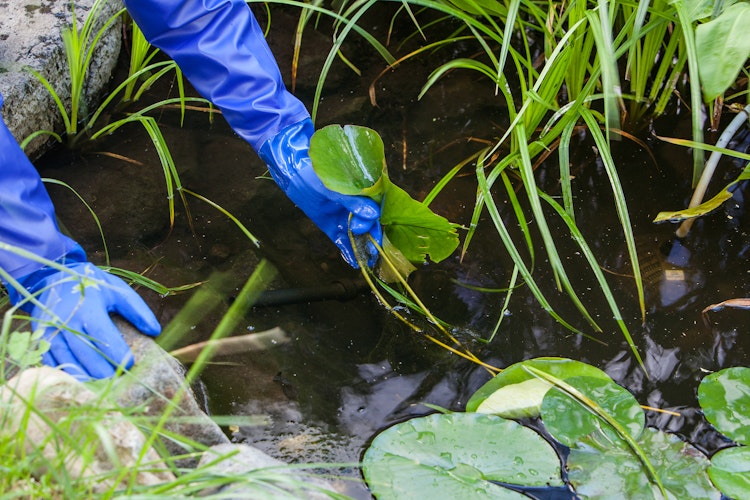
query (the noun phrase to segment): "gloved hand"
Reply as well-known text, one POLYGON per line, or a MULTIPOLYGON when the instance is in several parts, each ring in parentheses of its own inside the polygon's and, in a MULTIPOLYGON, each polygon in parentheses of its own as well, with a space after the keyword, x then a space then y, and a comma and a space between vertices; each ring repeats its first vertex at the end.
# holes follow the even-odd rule
POLYGON ((29 300, 12 286, 8 286, 8 294, 13 304, 21 304, 20 308, 31 316, 33 329, 44 328, 43 338, 50 342, 50 350, 43 355, 43 363, 50 366, 57 366, 80 380, 107 378, 114 375, 118 366, 127 369, 131 368, 134 360, 131 351, 108 313, 118 313, 144 334, 155 336, 160 333, 161 328, 154 314, 137 293, 118 277, 105 272, 85 260, 85 255, 80 247, 59 260, 70 272, 66 272, 50 267, 44 267, 30 274, 16 279, 37 301, 29 300))
MULTIPOLYGON (((369 233, 377 241, 378 245, 382 245, 382 229, 379 222, 380 208, 378 204, 366 197, 345 195, 334 192, 325 187, 315 172, 308 153, 310 140, 314 130, 311 120, 308 119, 290 126, 269 140, 260 148, 259 155, 265 161, 274 180, 294 203, 330 238, 339 249, 344 259, 354 268, 359 268, 348 234, 349 228, 356 237, 369 233)), ((376 247, 369 242, 362 247, 366 249, 366 254, 360 257, 370 266, 374 265, 378 255, 376 247)))
MULTIPOLYGON (((274 179, 289 197, 338 247, 349 264, 358 267, 346 232, 351 213, 351 231, 356 235, 370 234, 380 243, 383 235, 379 222, 380 211, 378 205, 366 198, 341 195, 325 188, 313 170, 308 154, 309 140, 313 132, 310 116, 302 102, 286 90, 277 64, 266 42, 262 31, 245 0, 123 0, 130 14, 151 44, 161 49, 175 61, 196 90, 220 109, 224 117, 236 133, 250 144, 266 162, 274 179)), ((368 244, 366 252, 370 264, 374 263, 374 247, 368 244)))
POLYGON ((10 283, 4 283, 11 302, 31 315, 33 327, 45 329, 44 337, 51 343, 51 350, 42 357, 45 364, 62 368, 82 380, 112 376, 119 365, 129 368, 134 363, 131 352, 109 316, 109 312, 118 313, 144 333, 153 336, 160 332, 160 325, 151 311, 138 294, 117 277, 104 272, 87 262, 84 250, 74 241, 61 233, 56 223, 53 205, 37 172, 4 123, 0 119, 0 242, 11 249, 19 249, 65 266, 71 273, 48 267, 18 252, 0 249, 0 268, 31 294, 38 294, 32 302, 10 283))

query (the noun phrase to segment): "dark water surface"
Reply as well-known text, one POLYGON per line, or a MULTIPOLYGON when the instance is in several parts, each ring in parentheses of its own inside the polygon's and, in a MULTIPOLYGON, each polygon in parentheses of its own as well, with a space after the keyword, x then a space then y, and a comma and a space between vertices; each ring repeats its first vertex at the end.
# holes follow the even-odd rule
MULTIPOLYGON (((493 343, 484 344, 498 321, 504 295, 478 292, 465 287, 506 288, 513 268, 488 218, 484 217, 463 261, 458 256, 420 268, 411 279, 415 290, 437 316, 454 326, 454 333, 483 360, 498 367, 537 356, 564 356, 597 365, 630 390, 642 404, 680 413, 647 412, 648 424, 678 434, 709 454, 726 445, 709 427, 697 409, 696 390, 701 377, 722 367, 748 364, 750 312, 735 309, 701 315, 706 306, 733 298, 750 296, 749 222, 744 203, 746 185, 721 209, 697 222, 682 248, 672 249, 673 263, 667 261, 675 227, 650 223, 659 210, 684 208, 689 200, 690 152, 642 134, 654 156, 635 143, 624 139, 612 147, 645 261, 655 272, 648 278, 646 323, 641 324, 625 251, 608 180, 586 137, 576 139, 572 155, 577 222, 605 270, 650 373, 650 379, 638 368, 594 281, 566 232, 557 227, 557 237, 577 290, 605 331, 599 335, 590 330, 565 295, 557 292, 540 248, 534 275, 561 316, 607 345, 570 333, 548 316, 524 287, 517 290, 493 343)), ((257 255, 267 256, 280 271, 279 288, 314 287, 360 276, 340 261, 333 247, 263 174, 264 168, 251 149, 233 134, 219 116, 212 124, 205 113, 189 112, 181 128, 177 110, 163 110, 158 117, 185 186, 229 210, 262 240, 260 252, 222 214, 195 198, 189 200, 196 237, 191 234, 184 209, 178 206, 175 228, 170 233, 163 177, 153 148, 140 128, 135 125, 91 146, 81 158, 57 151, 40 162, 41 175, 64 180, 83 196, 100 217, 113 265, 140 271, 171 287, 207 279, 216 271, 229 272, 229 288, 219 309, 207 312, 183 337, 182 345, 205 339, 257 262, 257 255), (112 157, 111 153, 137 160, 141 165, 112 157)), ((252 444, 277 457, 292 462, 357 462, 370 439, 381 429, 410 417, 432 412, 425 403, 460 411, 473 392, 490 378, 485 370, 447 352, 409 330, 386 311, 367 290, 350 299, 260 307, 250 309, 236 335, 281 326, 291 340, 265 351, 218 358, 202 377, 212 413, 226 415, 264 415, 268 425, 242 426, 230 433, 235 440, 252 444)), ((385 65, 359 44, 349 52, 364 73, 361 79, 339 63, 322 102, 318 124, 353 123, 372 127, 383 136, 392 179, 420 200, 451 167, 483 145, 472 140, 499 137, 508 120, 492 87, 472 73, 451 73, 418 102, 417 91, 439 59, 421 60, 390 72, 376 84, 379 108, 369 104, 367 86, 385 65)), ((103 263, 103 247, 89 212, 64 188, 50 186, 61 220, 98 263, 103 263)), ((433 203, 432 208, 455 222, 469 224, 476 188, 471 164, 433 203)), ((298 82, 298 93, 308 105, 324 45, 311 35, 302 43, 307 79, 298 82)), ((297 19, 282 13, 276 16, 271 41, 282 68, 288 68, 288 31, 297 19)), ((190 293, 161 297, 142 291, 164 325, 183 307, 190 293)), ((537 170, 540 185, 556 196, 557 159, 553 156, 537 170)), ((679 115, 653 125, 659 135, 688 137, 684 118, 679 115)), ((735 178, 742 166, 725 160, 712 185, 716 189, 735 178)), ((348 488, 353 497, 368 498, 366 489, 354 481, 348 488)), ((373 30, 378 37, 388 26, 375 20, 373 30)), ((351 479, 359 478, 357 468, 344 469, 351 479)))

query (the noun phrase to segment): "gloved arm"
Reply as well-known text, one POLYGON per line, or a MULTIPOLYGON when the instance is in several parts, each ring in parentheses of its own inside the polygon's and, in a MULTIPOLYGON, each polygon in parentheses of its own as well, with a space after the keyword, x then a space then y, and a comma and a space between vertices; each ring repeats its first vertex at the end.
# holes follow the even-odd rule
POLYGON ((308 153, 309 141, 314 130, 308 113, 303 104, 285 88, 276 62, 265 40, 261 29, 244 0, 124 0, 127 9, 150 43, 162 50, 174 60, 197 91, 219 108, 232 128, 256 150, 267 164, 273 178, 287 195, 339 248, 347 262, 357 267, 346 231, 352 214, 351 229, 354 234, 370 234, 379 242, 383 239, 379 221, 380 207, 366 197, 343 196, 324 187, 312 168, 308 153))
POLYGON ((21 286, 32 294, 38 294, 35 301, 29 301, 14 285, 3 280, 11 302, 31 315, 33 328, 45 328, 44 338, 50 342, 51 348, 43 357, 43 363, 52 366, 59 366, 80 379, 108 377, 115 373, 115 367, 121 364, 128 369, 132 364, 132 353, 107 313, 116 311, 145 334, 156 335, 160 332, 160 326, 156 318, 137 293, 121 280, 88 263, 84 251, 74 241, 60 233, 55 220, 53 205, 36 170, 25 155, 2 120, 0 120, 0 242, 58 263, 68 269, 70 273, 49 267, 35 260, 26 258, 4 249, 0 249, 0 267, 21 286), (87 276, 82 281, 78 275, 87 276))

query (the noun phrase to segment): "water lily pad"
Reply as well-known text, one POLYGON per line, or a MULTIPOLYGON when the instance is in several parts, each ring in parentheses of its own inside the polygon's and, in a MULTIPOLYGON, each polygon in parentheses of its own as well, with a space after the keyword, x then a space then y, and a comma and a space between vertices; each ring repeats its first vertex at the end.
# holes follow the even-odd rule
POLYGON ((467 411, 496 414, 508 418, 534 417, 539 415, 543 398, 551 384, 531 374, 527 368, 532 367, 563 380, 576 376, 585 376, 611 380, 607 374, 599 369, 584 363, 565 358, 549 357, 543 357, 524 361, 511 365, 476 391, 467 404, 467 411))
MULTIPOLYGON (((644 499, 659 499, 661 496, 657 486, 653 483, 640 460, 627 447, 609 446, 606 450, 582 443, 570 451, 567 461, 568 477, 580 497, 591 499, 631 498, 644 499)), ((707 472, 709 461, 699 450, 675 436, 648 427, 640 436, 638 443, 645 452, 657 473, 670 499, 720 499, 720 492, 711 484, 707 472)))
POLYGON ((750 444, 750 368, 744 367, 732 367, 706 376, 701 382, 698 389, 698 398, 706 419, 719 431, 736 442, 744 444, 750 444))
POLYGON ((523 486, 562 486, 559 458, 550 444, 534 431, 513 421, 494 416, 471 413, 451 413, 415 418, 388 428, 376 437, 366 452, 363 461, 364 476, 374 495, 379 498, 474 498, 481 494, 493 498, 527 498, 494 482, 523 486))
POLYGON ((746 498, 750 498, 750 447, 741 446, 721 450, 715 454, 711 459, 711 464, 708 470, 708 475, 713 482, 726 496, 737 499, 746 498))
POLYGON ((642 432, 645 426, 645 415, 638 402, 631 393, 611 380, 592 377, 570 377, 565 382, 591 401, 585 403, 558 388, 551 389, 544 397, 541 408, 541 416, 546 428, 554 438, 566 446, 574 447, 585 438, 606 443, 624 443, 625 437, 599 415, 593 405, 597 406, 605 413, 612 417, 630 437, 637 438, 642 432))

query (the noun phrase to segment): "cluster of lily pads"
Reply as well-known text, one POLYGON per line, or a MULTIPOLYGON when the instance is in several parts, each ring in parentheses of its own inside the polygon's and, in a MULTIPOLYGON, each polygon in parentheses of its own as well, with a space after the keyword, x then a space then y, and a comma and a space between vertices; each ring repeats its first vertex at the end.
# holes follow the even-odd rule
POLYGON ((696 448, 672 434, 646 427, 644 411, 632 394, 617 384, 604 372, 590 365, 569 359, 548 357, 528 360, 512 365, 489 381, 474 394, 467 404, 466 412, 444 412, 416 418, 394 425, 377 435, 364 455, 363 468, 366 481, 377 498, 439 497, 470 498, 482 493, 485 497, 502 499, 529 498, 523 493, 540 489, 570 489, 581 498, 612 498, 613 493, 628 498, 689 498, 720 499, 722 494, 732 498, 750 498, 750 448, 743 446, 750 442, 750 368, 738 367, 725 369, 705 377, 698 388, 699 403, 707 420, 719 431, 738 445, 719 450, 710 459, 696 448))

